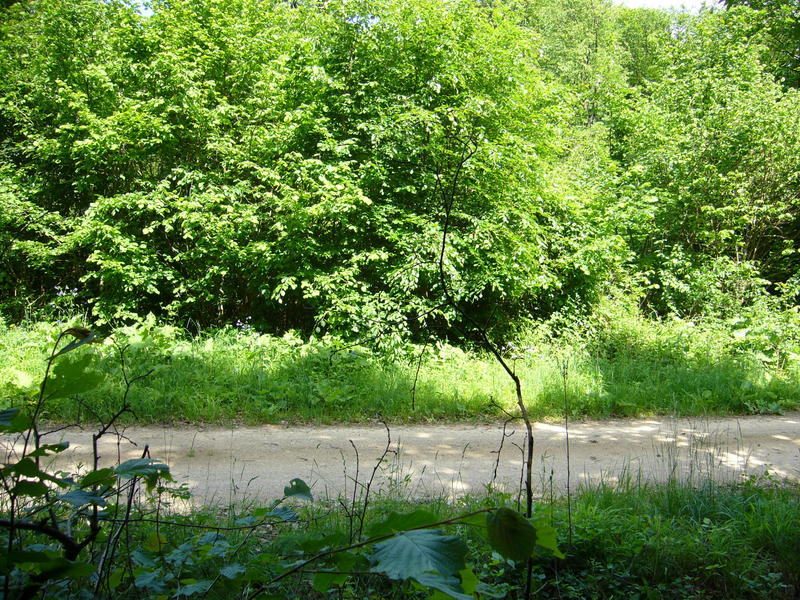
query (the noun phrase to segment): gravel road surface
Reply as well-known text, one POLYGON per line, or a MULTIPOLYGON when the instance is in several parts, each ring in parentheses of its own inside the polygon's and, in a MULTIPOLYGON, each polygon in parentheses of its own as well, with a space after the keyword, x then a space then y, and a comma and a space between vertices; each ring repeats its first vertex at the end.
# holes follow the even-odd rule
MULTIPOLYGON (((524 428, 521 423, 503 424, 470 424, 391 426, 389 441, 385 427, 379 423, 366 426, 315 426, 201 427, 185 425, 130 427, 124 430, 124 438, 108 435, 100 441, 102 464, 139 457, 147 445, 151 456, 168 462, 177 481, 188 484, 196 503, 226 503, 250 498, 258 501, 279 497, 290 479, 300 477, 310 484, 316 497, 331 497, 352 492, 354 480, 365 482, 389 445, 375 476, 381 490, 413 497, 439 495, 456 496, 481 492, 490 483, 513 491, 520 481, 524 428)), ((800 412, 782 415, 732 418, 663 418, 574 422, 569 427, 570 457, 569 479, 573 490, 590 482, 631 477, 645 481, 662 481, 672 476, 698 481, 708 477, 729 481, 766 472, 800 481, 800 412)), ((544 496, 563 492, 567 485, 566 433, 562 422, 535 425, 535 493, 544 496)), ((70 448, 58 458, 57 467, 71 469, 90 462, 91 432, 67 430, 51 434, 48 443, 58 440, 70 441, 70 448)))

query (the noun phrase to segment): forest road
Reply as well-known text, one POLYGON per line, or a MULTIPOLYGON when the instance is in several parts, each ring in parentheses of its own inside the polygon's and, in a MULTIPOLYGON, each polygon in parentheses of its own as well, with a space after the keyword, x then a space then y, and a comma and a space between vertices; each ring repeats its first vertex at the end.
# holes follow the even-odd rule
MULTIPOLYGON (((168 462, 176 482, 187 484, 193 495, 193 503, 222 504, 250 499, 258 502, 280 497, 291 478, 299 477, 309 483, 316 498, 334 498, 341 494, 352 494, 354 481, 367 482, 386 449, 386 453, 376 472, 374 488, 412 498, 441 495, 453 497, 482 492, 490 482, 507 490, 519 489, 525 428, 521 423, 501 424, 391 425, 389 441, 386 429, 380 422, 366 426, 317 426, 199 427, 186 425, 127 427, 121 440, 109 434, 100 441, 101 464, 141 457, 146 445, 152 457, 168 462)), ((658 418, 573 422, 569 426, 570 464, 569 480, 573 491, 585 483, 603 480, 611 482, 627 477, 643 481, 663 481, 671 477, 699 482, 710 476, 719 481, 736 481, 765 472, 800 481, 800 412, 775 416, 752 416, 733 418, 658 418)), ((567 483, 566 435, 563 423, 540 423, 535 426, 534 486, 537 497, 564 493, 567 483)), ((46 437, 47 443, 63 440, 71 443, 54 466, 70 469, 91 463, 91 432, 64 430, 46 437)))

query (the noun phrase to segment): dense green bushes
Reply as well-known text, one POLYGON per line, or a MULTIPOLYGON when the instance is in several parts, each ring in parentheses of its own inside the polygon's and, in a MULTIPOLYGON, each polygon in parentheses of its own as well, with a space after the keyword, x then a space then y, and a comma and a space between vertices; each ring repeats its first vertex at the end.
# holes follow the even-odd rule
POLYGON ((291 328, 361 334, 391 328, 405 332, 458 319, 451 309, 442 308, 438 268, 442 191, 453 186, 459 200, 451 223, 446 272, 456 297, 479 312, 501 305, 501 328, 512 327, 528 314, 543 315, 572 296, 590 295, 610 258, 591 248, 592 232, 580 206, 563 204, 542 179, 557 150, 559 120, 566 109, 536 64, 534 38, 506 18, 505 9, 487 10, 466 2, 332 2, 321 8, 250 0, 158 3, 153 17, 145 18, 117 3, 81 2, 21 2, 5 13, 0 45, 3 201, 4 261, 10 275, 3 284, 6 310, 38 296, 50 297, 54 285, 77 287, 96 318, 109 319, 156 313, 213 324, 231 323, 249 314, 262 329, 281 331, 291 328))
POLYGON ((443 340, 469 329, 461 313, 443 302, 443 286, 502 343, 556 314, 580 319, 609 293, 623 292, 649 314, 732 318, 772 295, 796 302, 800 99, 797 90, 776 81, 766 13, 744 7, 692 16, 619 8, 603 2, 492 3, 379 0, 343 0, 319 4, 217 0, 154 2, 152 16, 143 16, 124 2, 25 0, 0 10, 0 310, 12 317, 48 317, 48 304, 61 311, 68 300, 96 321, 120 321, 154 313, 175 322, 219 326, 250 318, 260 331, 329 334, 380 342, 443 340), (442 272, 439 267, 445 197, 455 198, 442 272))

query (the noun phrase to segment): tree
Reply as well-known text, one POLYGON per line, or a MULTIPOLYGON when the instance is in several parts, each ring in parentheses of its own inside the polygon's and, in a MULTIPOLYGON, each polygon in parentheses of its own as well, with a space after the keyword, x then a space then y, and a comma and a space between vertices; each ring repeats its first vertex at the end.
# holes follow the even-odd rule
POLYGON ((7 296, 45 294, 55 285, 82 282, 81 297, 90 301, 95 315, 107 319, 155 313, 219 324, 250 315, 265 330, 335 331, 374 336, 388 327, 407 335, 460 317, 438 303, 437 243, 441 226, 436 197, 437 175, 451 163, 453 140, 469 138, 476 151, 460 181, 458 214, 453 216, 449 265, 454 293, 480 315, 499 305, 495 326, 512 330, 526 317, 541 315, 595 293, 604 261, 588 261, 578 250, 593 234, 582 207, 563 200, 548 178, 562 154, 562 124, 571 110, 538 65, 539 51, 528 30, 515 24, 506 7, 481 7, 469 1, 338 0, 320 6, 251 0, 174 0, 153 3, 153 15, 145 18, 125 4, 95 0, 30 2, 31 10, 11 10, 0 31, 0 121, 6 134, 2 165, 9 249, 3 259, 13 276, 6 286, 7 296))
POLYGON ((800 87, 800 2, 796 0, 726 0, 725 4, 730 8, 741 6, 747 6, 759 12, 755 24, 754 31, 758 31, 766 37, 767 52, 765 54, 765 61, 778 79, 784 82, 786 86, 800 87))
POLYGON ((704 16, 675 42, 668 73, 632 106, 625 117, 623 155, 627 170, 622 190, 623 206, 630 210, 626 219, 628 238, 638 256, 639 266, 655 286, 650 296, 655 308, 688 314, 727 311, 752 300, 763 292, 765 283, 786 281, 797 269, 800 150, 797 116, 800 112, 800 97, 796 90, 785 90, 771 78, 759 58, 764 47, 742 41, 756 14, 751 11, 741 10, 704 16))

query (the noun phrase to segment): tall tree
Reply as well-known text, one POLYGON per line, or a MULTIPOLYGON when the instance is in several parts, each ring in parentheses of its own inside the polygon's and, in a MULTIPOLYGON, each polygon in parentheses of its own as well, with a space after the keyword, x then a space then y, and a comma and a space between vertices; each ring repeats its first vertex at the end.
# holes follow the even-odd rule
POLYGON ((748 6, 757 11, 759 16, 756 24, 759 31, 766 35, 768 51, 766 61, 771 67, 776 76, 789 86, 800 87, 800 0, 724 0, 727 7, 748 6))
POLYGON ((651 297, 656 308, 692 314, 707 311, 729 311, 761 294, 766 283, 785 281, 797 271, 800 228, 800 92, 785 89, 771 77, 760 60, 764 47, 744 41, 756 15, 751 11, 741 10, 703 16, 676 40, 666 75, 627 111, 623 158, 627 169, 620 192, 624 195, 629 239, 638 256, 640 266, 654 285, 651 297))

